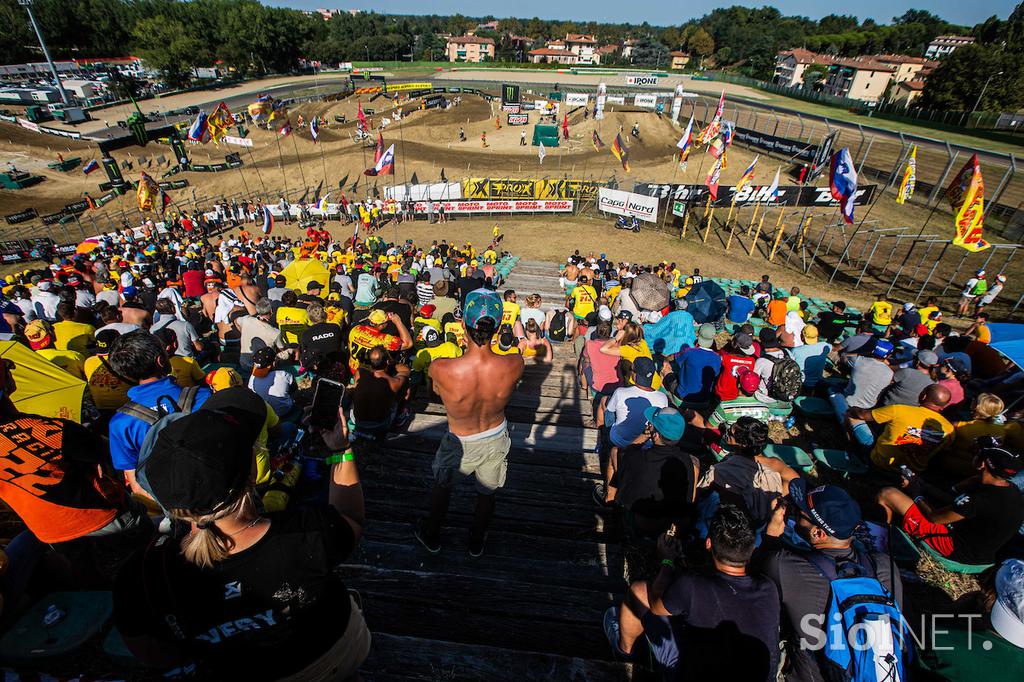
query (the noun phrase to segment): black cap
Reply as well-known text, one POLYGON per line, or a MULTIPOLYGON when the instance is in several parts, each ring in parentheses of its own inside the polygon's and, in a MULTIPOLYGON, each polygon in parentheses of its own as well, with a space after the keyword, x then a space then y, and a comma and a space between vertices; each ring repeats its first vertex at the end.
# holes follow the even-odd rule
POLYGON ((631 311, 625 310, 620 310, 616 317, 619 319, 624 319, 631 322, 633 315, 631 311))
POLYGON ((255 393, 244 387, 234 387, 217 392, 206 401, 201 409, 170 422, 159 432, 149 455, 140 467, 156 500, 166 509, 181 509, 201 515, 214 513, 237 498, 253 474, 253 445, 266 419, 266 405, 255 393))
POLYGON ((1022 458, 1020 454, 1002 447, 992 446, 982 448, 978 454, 979 459, 984 463, 989 472, 1000 478, 1008 479, 1013 477, 1022 470, 1022 458))
POLYGON ((314 280, 309 282, 306 287, 306 291, 309 292, 315 290, 323 290, 323 285, 317 281, 314 280))
POLYGON ((850 539, 862 521, 862 515, 858 503, 843 489, 834 485, 824 485, 808 491, 805 480, 798 478, 790 482, 789 497, 805 514, 810 521, 831 536, 841 540, 850 539))
POLYGON ((841 301, 835 301, 831 303, 831 307, 840 308, 838 309, 846 311, 845 310, 847 306, 845 302, 840 300, 841 301))
POLYGON ((106 329, 95 334, 97 352, 101 354, 105 354, 109 352, 111 345, 121 334, 115 329, 106 329))
POLYGON ((276 352, 274 348, 267 346, 258 349, 253 353, 252 358, 254 366, 261 368, 268 368, 273 366, 276 360, 276 352))
POLYGON ((653 386, 653 378, 657 372, 655 365, 652 359, 645 356, 637 356, 633 362, 633 370, 634 374, 633 379, 635 385, 648 388, 653 386))

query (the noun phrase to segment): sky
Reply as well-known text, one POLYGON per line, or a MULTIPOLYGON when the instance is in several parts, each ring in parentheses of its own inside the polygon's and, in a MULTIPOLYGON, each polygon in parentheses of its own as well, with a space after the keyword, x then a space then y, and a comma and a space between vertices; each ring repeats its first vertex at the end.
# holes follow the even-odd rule
POLYGON ((855 14, 862 19, 871 17, 880 23, 890 23, 892 18, 912 8, 926 9, 953 23, 972 26, 994 15, 1005 18, 1016 4, 1016 0, 915 0, 908 2, 901 0, 861 0, 845 8, 838 3, 804 0, 725 0, 718 2, 711 0, 692 0, 685 2, 667 2, 663 0, 647 0, 637 3, 627 3, 619 0, 517 0, 513 3, 499 3, 493 5, 465 0, 433 0, 427 4, 419 0, 389 0, 382 2, 367 0, 343 0, 343 4, 333 4, 328 0, 270 0, 273 4, 305 9, 327 8, 372 10, 392 14, 431 14, 447 15, 459 13, 469 16, 484 16, 489 9, 496 16, 514 15, 523 18, 539 17, 545 19, 590 20, 615 23, 641 23, 645 20, 653 25, 674 25, 705 14, 717 7, 724 7, 737 4, 755 7, 771 4, 787 15, 801 15, 816 18, 830 14, 855 14))

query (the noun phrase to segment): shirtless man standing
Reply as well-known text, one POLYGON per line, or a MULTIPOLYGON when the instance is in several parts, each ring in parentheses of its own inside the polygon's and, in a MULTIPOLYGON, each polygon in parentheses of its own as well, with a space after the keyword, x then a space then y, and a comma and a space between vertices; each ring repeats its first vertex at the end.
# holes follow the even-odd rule
POLYGON ((257 285, 255 285, 251 276, 247 273, 240 274, 240 285, 231 289, 245 307, 249 315, 256 315, 256 303, 261 297, 261 293, 257 285))
POLYGON ((473 525, 470 532, 469 552, 472 557, 483 554, 487 531, 495 508, 495 492, 505 484, 508 452, 511 446, 504 410, 523 372, 524 364, 520 354, 498 355, 492 352, 490 342, 502 317, 502 299, 496 292, 480 288, 467 294, 462 318, 468 340, 465 354, 459 358, 433 360, 428 370, 434 389, 441 397, 448 415, 449 430, 440 443, 433 465, 435 483, 431 497, 429 517, 416 528, 415 537, 432 555, 441 551, 440 532, 448 507, 453 487, 462 476, 475 476, 478 495, 473 525))

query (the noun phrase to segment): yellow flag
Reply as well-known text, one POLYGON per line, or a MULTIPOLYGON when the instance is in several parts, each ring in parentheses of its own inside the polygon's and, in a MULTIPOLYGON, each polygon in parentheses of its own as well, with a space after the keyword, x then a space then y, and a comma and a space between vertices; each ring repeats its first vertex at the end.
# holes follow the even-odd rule
POLYGON ((913 196, 916 182, 916 158, 917 146, 913 145, 907 162, 896 199, 896 204, 902 204, 913 196))
POLYGON ((979 252, 992 246, 982 238, 984 211, 984 185, 978 157, 975 153, 946 189, 945 195, 951 206, 956 211, 955 222, 956 232, 951 243, 972 252, 979 252))

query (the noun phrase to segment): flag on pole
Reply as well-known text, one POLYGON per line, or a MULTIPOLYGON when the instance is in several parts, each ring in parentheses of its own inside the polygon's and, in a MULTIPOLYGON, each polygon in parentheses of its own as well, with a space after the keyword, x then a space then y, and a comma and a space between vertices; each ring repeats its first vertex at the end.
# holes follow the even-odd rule
POLYGON ((392 143, 388 148, 375 163, 373 168, 365 170, 363 174, 369 176, 390 175, 394 175, 394 146, 392 143))
POLYGON ((832 197, 840 203, 844 221, 848 224, 853 224, 854 204, 857 193, 858 176, 849 149, 845 146, 833 156, 830 165, 830 189, 832 197))
POLYGON ((629 159, 629 150, 623 141, 620 134, 617 134, 611 146, 611 151, 617 160, 619 160, 626 172, 630 172, 629 159))
POLYGON ((375 148, 374 157, 374 163, 375 165, 379 162, 382 157, 384 153, 384 142, 382 137, 382 133, 378 132, 378 140, 375 148))
POLYGON ((539 163, 542 164, 544 159, 546 156, 546 150, 544 146, 542 140, 539 144, 538 155, 539 159, 539 163))
POLYGON ((148 211, 153 209, 155 199, 160 191, 158 184, 146 173, 142 171, 137 190, 137 196, 138 206, 140 211, 148 211))
POLYGON ((907 160, 907 163, 896 198, 896 204, 902 204, 913 196, 916 183, 916 158, 917 146, 913 145, 907 160))
POLYGON ((86 163, 83 169, 84 174, 89 174, 94 171, 100 167, 98 162, 95 158, 86 163))
POLYGON ((718 195, 719 181, 721 173, 723 158, 718 158, 715 162, 710 170, 705 183, 708 188, 712 201, 717 201, 718 195))
POLYGON ((205 112, 201 111, 197 114, 196 118, 188 130, 187 139, 192 141, 203 142, 208 130, 208 117, 205 112))
POLYGON ((990 244, 982 238, 984 211, 984 184, 977 154, 975 154, 960 171, 945 191, 946 198, 956 212, 955 223, 956 233, 951 243, 972 252, 977 252, 989 248, 990 244))
POLYGON ((777 200, 779 194, 780 176, 781 166, 779 166, 767 192, 766 202, 772 202, 777 200))
POLYGON ((164 190, 160 189, 159 191, 160 195, 160 213, 164 214, 168 205, 170 205, 172 201, 171 198, 164 190))
POLYGON ((219 144, 220 139, 229 132, 230 127, 236 123, 235 119, 224 102, 220 102, 213 112, 208 118, 207 122, 209 127, 210 137, 214 144, 219 144))
POLYGON ((313 143, 317 143, 319 136, 319 122, 317 116, 310 120, 310 133, 313 143))
POLYGON ((290 118, 286 118, 284 125, 278 131, 279 135, 286 137, 291 134, 291 129, 290 118))
POLYGON ((596 151, 600 152, 605 146, 595 129, 592 133, 592 143, 596 151))
POLYGON ((724 89, 712 120, 704 130, 698 136, 698 144, 705 145, 709 144, 718 137, 721 131, 721 121, 724 110, 724 89))
POLYGON ((569 130, 567 117, 567 113, 563 114, 562 131, 564 139, 569 140, 569 130))
POLYGON ((316 208, 321 211, 326 213, 328 206, 328 202, 329 192, 321 198, 316 204, 316 208))
POLYGON ((679 159, 680 163, 685 163, 687 160, 689 152, 691 148, 692 136, 692 131, 694 120, 692 114, 685 131, 676 146, 679 150, 679 159))
POLYGON ((737 182, 735 190, 737 194, 740 192, 753 182, 753 178, 756 164, 759 158, 758 154, 746 169, 738 182, 737 182))
POLYGON ((263 207, 263 221, 262 230, 263 234, 268 235, 271 233, 274 225, 274 218, 270 210, 269 206, 265 205, 263 207))
POLYGON ((361 123, 364 130, 368 130, 367 120, 363 111, 360 99, 357 103, 357 118, 361 123))

